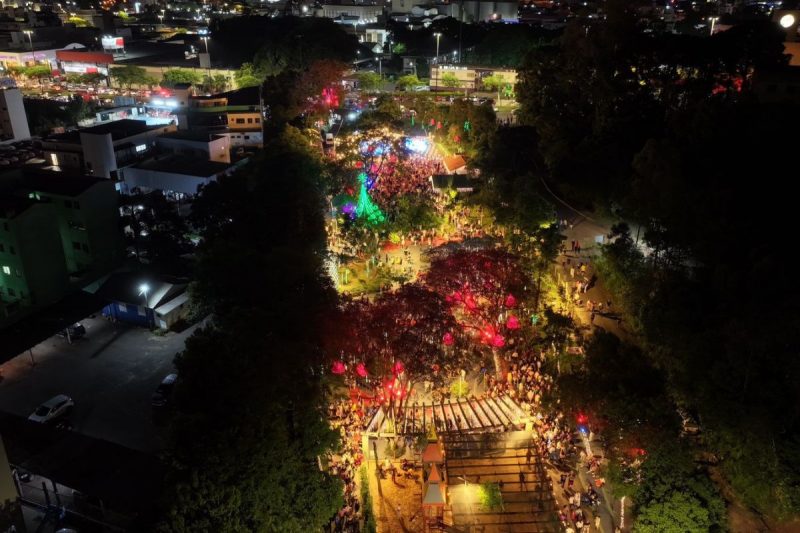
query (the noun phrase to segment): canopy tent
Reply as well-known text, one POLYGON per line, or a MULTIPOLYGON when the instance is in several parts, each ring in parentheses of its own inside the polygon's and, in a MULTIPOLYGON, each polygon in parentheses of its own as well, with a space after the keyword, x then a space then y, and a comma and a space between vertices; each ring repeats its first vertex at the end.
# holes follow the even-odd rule
POLYGON ((438 469, 434 463, 431 468, 430 473, 428 474, 427 483, 437 483, 441 482, 441 476, 438 469))
POLYGON ((445 506, 445 501, 444 495, 441 484, 437 483, 430 483, 425 485, 425 490, 423 500, 423 506, 445 506))
POLYGON ((428 444, 422 454, 422 459, 423 463, 443 463, 444 459, 442 450, 440 444, 433 442, 428 444))
POLYGON ((460 155, 454 155, 450 156, 444 157, 443 161, 445 168, 448 173, 466 173, 466 163, 464 157, 460 155))

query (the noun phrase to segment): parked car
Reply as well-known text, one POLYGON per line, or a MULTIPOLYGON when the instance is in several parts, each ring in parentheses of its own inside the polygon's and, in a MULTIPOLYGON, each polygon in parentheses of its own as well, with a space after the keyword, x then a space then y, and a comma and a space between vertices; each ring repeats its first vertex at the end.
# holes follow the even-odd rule
POLYGON ((153 407, 164 407, 168 402, 177 379, 177 374, 173 373, 166 376, 158 386, 152 397, 152 403, 153 407))
POLYGON ((69 338, 73 340, 78 339, 86 335, 86 330, 84 326, 80 323, 76 323, 66 328, 58 333, 58 336, 62 337, 67 338, 69 333, 69 338))
POLYGON ((42 423, 49 423, 55 421, 69 413, 75 405, 73 400, 68 396, 61 394, 54 397, 40 405, 28 418, 31 421, 42 423))

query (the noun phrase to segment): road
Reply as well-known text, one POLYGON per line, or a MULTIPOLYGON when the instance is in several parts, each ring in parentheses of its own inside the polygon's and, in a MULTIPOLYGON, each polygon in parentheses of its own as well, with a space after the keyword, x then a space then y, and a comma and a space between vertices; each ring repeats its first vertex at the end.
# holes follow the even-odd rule
POLYGON ((164 447, 163 429, 154 424, 151 402, 151 395, 163 377, 174 370, 173 359, 176 353, 183 349, 185 340, 196 326, 179 333, 156 336, 143 329, 98 318, 81 321, 87 330, 86 336, 70 345, 65 339, 53 337, 35 346, 32 350, 36 363, 33 367, 27 351, 1 366, 3 378, 0 382, 0 410, 26 417, 42 402, 57 394, 68 394, 77 404, 70 418, 74 430, 89 436, 107 440, 144 452, 154 452, 164 447))

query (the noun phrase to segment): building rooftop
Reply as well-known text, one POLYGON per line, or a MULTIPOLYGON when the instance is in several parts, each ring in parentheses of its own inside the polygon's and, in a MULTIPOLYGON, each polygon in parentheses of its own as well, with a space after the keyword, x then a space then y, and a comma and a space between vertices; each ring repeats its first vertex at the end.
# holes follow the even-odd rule
POLYGON ((219 175, 227 170, 232 166, 231 164, 200 159, 181 155, 167 155, 144 161, 135 165, 134 168, 159 172, 176 174, 207 178, 219 175))
POLYGON ((147 307, 154 309, 168 302, 178 295, 184 292, 187 285, 187 281, 164 277, 157 277, 145 275, 135 272, 119 272, 111 275, 96 292, 95 296, 109 301, 140 305, 144 303, 145 295, 141 290, 145 285, 147 289, 146 298, 147 307))
POLYGON ((20 188, 33 190, 41 192, 64 196, 78 196, 96 184, 100 183, 109 182, 105 179, 85 176, 76 176, 64 175, 58 172, 39 171, 39 172, 26 173, 20 185, 20 188))
POLYGON ((36 202, 32 200, 7 194, 0 194, 0 218, 9 219, 15 218, 18 215, 26 210, 36 202))
POLYGON ((203 131, 193 130, 178 130, 173 132, 169 132, 162 135, 159 138, 173 139, 195 141, 201 141, 206 142, 224 137, 223 135, 216 134, 203 131))
POLYGON ((233 90, 212 95, 199 95, 192 98, 196 100, 200 100, 226 98, 229 106, 248 105, 260 105, 260 87, 256 86, 254 87, 249 87, 233 90))
POLYGON ((73 130, 58 134, 51 135, 42 140, 48 141, 80 144, 80 134, 85 133, 97 135, 111 134, 112 139, 114 141, 163 127, 163 125, 148 125, 144 120, 126 119, 121 119, 77 130, 73 130))
POLYGON ((121 139, 149 131, 157 129, 163 126, 153 126, 147 125, 145 121, 130 119, 123 119, 103 124, 97 125, 80 130, 81 133, 86 133, 100 135, 111 134, 113 140, 121 139))

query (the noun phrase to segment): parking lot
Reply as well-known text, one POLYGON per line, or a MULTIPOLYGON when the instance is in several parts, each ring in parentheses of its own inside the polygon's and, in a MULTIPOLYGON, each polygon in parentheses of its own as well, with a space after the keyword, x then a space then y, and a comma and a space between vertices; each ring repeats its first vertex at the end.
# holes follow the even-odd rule
POLYGON ((162 379, 174 370, 173 356, 183 348, 185 340, 197 325, 180 333, 171 332, 164 336, 157 336, 144 329, 120 323, 113 323, 101 318, 89 318, 81 321, 86 329, 86 335, 72 344, 57 336, 48 339, 32 348, 35 365, 31 365, 31 355, 27 352, 2 365, 2 380, 0 384, 0 410, 25 417, 31 414, 39 404, 58 394, 66 394, 74 400, 75 407, 69 418, 74 431, 146 452, 160 450, 164 444, 164 429, 155 426, 150 397, 162 379))

